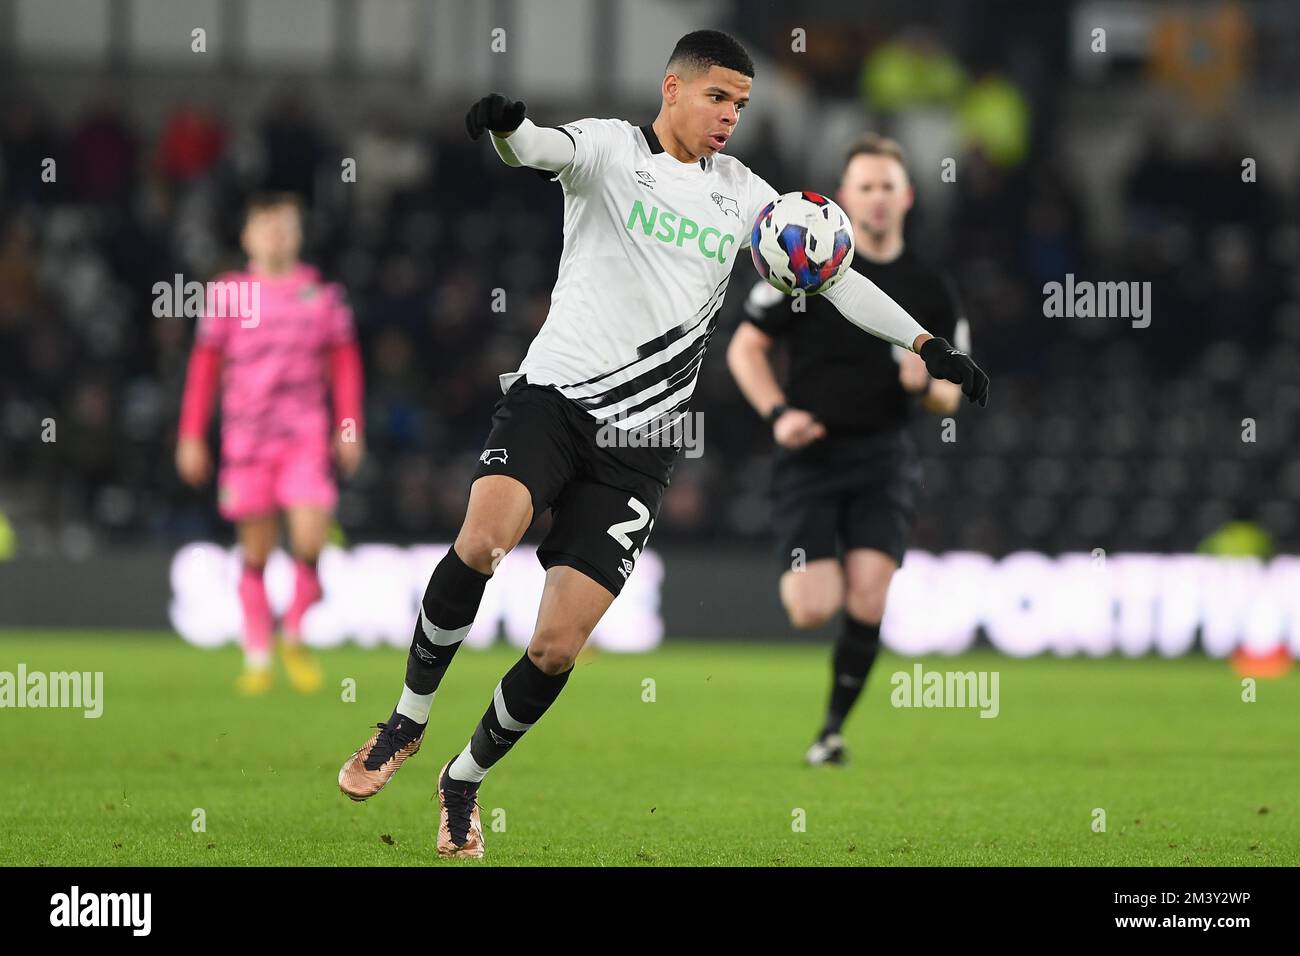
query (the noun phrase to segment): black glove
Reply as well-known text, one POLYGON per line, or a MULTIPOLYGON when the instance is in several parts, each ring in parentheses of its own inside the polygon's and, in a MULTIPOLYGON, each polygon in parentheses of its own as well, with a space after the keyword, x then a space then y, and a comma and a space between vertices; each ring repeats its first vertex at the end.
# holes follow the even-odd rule
POLYGON ((501 133, 514 131, 520 126, 526 115, 526 106, 524 102, 511 100, 500 94, 494 93, 479 100, 469 109, 466 118, 466 128, 471 139, 478 140, 485 130, 501 133))
POLYGON ((971 402, 976 402, 982 407, 987 405, 989 386, 989 376, 973 362, 969 355, 956 349, 946 339, 935 337, 923 343, 919 354, 926 364, 927 370, 933 378, 946 380, 961 385, 962 391, 971 402))

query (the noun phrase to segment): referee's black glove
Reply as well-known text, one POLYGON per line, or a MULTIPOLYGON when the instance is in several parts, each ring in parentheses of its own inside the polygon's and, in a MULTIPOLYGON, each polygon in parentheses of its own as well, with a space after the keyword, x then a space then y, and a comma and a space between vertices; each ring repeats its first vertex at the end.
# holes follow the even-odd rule
POLYGON ((500 94, 494 93, 482 98, 472 105, 466 116, 466 128, 471 139, 478 140, 485 130, 501 133, 512 132, 520 126, 526 116, 526 106, 524 102, 512 100, 500 94))
POLYGON ((935 337, 923 343, 919 354, 925 362, 928 372, 933 378, 946 380, 961 385, 962 391, 971 402, 977 402, 981 407, 986 406, 989 392, 989 377, 966 353, 956 349, 946 339, 935 337))

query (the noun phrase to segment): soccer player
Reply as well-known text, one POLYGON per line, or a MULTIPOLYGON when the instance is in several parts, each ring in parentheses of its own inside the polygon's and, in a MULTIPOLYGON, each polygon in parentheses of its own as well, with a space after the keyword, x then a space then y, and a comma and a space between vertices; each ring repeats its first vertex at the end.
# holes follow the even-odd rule
MULTIPOLYGON (((746 300, 746 315, 727 348, 728 364, 745 397, 772 427, 777 449, 770 494, 784 572, 778 588, 792 626, 817 629, 844 608, 843 628, 833 648, 830 698, 821 731, 805 756, 810 765, 843 763, 847 757, 841 729, 878 653, 880 628, 890 581, 903 559, 921 480, 920 461, 908 425, 914 404, 938 415, 952 415, 960 403, 960 387, 947 380, 932 378, 920 357, 883 340, 854 333, 821 296, 807 299, 804 313, 794 311, 781 293, 761 280, 746 300), (778 341, 786 347, 789 360, 788 382, 779 385, 769 357, 778 341)), ((920 261, 904 242, 904 221, 914 196, 900 147, 892 140, 868 134, 848 150, 836 199, 854 226, 856 254, 852 269, 868 278, 937 335, 948 337, 962 350, 969 350, 969 330, 951 286, 942 275, 920 261)))
MULTIPOLYGON (((640 127, 619 119, 585 119, 553 129, 533 125, 522 103, 495 93, 474 103, 465 120, 472 139, 490 131, 493 147, 507 165, 543 170, 565 190, 564 244, 548 317, 518 369, 501 376, 502 392, 469 494, 466 516, 452 547, 434 570, 424 594, 407 663, 405 687, 391 716, 340 769, 339 787, 355 801, 372 796, 420 748, 435 691, 473 621, 485 587, 499 558, 514 547, 536 516, 549 508, 554 520, 537 553, 547 574, 535 629, 527 650, 502 678, 466 747, 443 764, 438 779, 440 856, 482 856, 483 836, 476 798, 483 777, 545 713, 564 688, 579 650, 619 592, 646 543, 679 449, 652 441, 684 417, 736 256, 743 255, 756 215, 777 193, 723 150, 749 98, 754 68, 742 45, 726 34, 699 30, 679 40, 661 83, 662 106, 654 123, 640 127)), ((971 400, 984 400, 988 379, 967 357, 927 332, 862 275, 848 274, 827 294, 852 322, 905 348, 921 350, 932 374, 962 382, 971 400)))
POLYGON ((264 566, 279 537, 279 515, 285 515, 295 567, 295 591, 282 623, 281 657, 290 682, 298 691, 313 692, 323 683, 319 666, 302 645, 303 614, 322 596, 316 568, 338 496, 331 468, 331 441, 341 472, 350 476, 363 458, 362 365, 350 310, 338 285, 323 282, 316 268, 298 261, 302 238, 301 208, 295 195, 269 194, 253 198, 246 212, 241 244, 248 257, 248 271, 224 274, 211 283, 187 371, 175 463, 183 480, 197 489, 206 483, 213 468, 205 437, 219 382, 222 395, 221 463, 218 498, 221 515, 235 522, 243 560, 238 589, 243 615, 244 668, 235 689, 249 695, 265 693, 272 685, 271 654, 273 619, 263 579, 264 566))

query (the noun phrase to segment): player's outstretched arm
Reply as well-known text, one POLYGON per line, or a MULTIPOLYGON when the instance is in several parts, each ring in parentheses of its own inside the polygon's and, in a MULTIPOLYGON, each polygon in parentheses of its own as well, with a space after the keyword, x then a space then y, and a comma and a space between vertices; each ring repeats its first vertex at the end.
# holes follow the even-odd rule
POLYGON ((830 289, 823 294, 849 321, 871 334, 917 353, 924 361, 931 376, 959 384, 969 401, 987 405, 989 382, 987 374, 974 363, 966 353, 956 349, 946 340, 932 336, 908 313, 869 279, 851 269, 830 289))
POLYGON ((556 129, 539 127, 526 118, 526 104, 495 93, 482 98, 472 105, 466 117, 466 129, 471 138, 477 141, 485 131, 490 132, 494 148, 505 163, 513 167, 525 166, 557 172, 569 165, 575 157, 575 145, 570 137, 556 129))

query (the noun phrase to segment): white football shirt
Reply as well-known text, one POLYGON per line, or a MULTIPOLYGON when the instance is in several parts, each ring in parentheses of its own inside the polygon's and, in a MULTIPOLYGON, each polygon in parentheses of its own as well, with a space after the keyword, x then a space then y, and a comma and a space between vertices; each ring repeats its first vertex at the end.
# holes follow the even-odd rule
POLYGON ((623 120, 587 118, 557 128, 574 140, 575 157, 556 177, 565 191, 563 249, 548 316, 517 371, 500 376, 503 392, 523 375, 529 383, 554 386, 601 422, 650 434, 671 426, 686 412, 736 257, 747 254, 751 227, 762 208, 778 194, 736 158, 720 154, 683 164, 664 150, 651 126, 637 127, 623 120))

